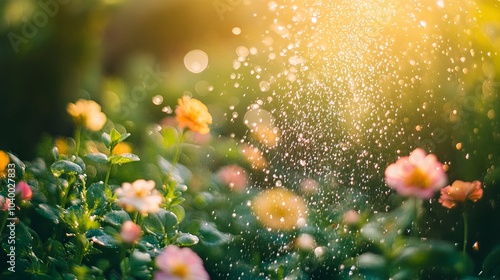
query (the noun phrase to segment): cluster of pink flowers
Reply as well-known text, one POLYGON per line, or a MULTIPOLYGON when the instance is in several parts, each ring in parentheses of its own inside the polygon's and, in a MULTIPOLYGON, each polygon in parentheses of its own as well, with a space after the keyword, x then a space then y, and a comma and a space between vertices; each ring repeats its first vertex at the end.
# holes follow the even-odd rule
POLYGON ((438 190, 441 194, 439 201, 445 208, 453 208, 458 202, 462 203, 468 200, 475 202, 481 198, 483 194, 480 181, 468 182, 457 180, 450 186, 444 187, 448 181, 442 165, 433 154, 427 155, 422 149, 417 148, 407 157, 401 157, 394 163, 388 166, 385 171, 386 182, 388 186, 396 190, 397 193, 404 196, 411 196, 426 199, 432 198, 438 190))

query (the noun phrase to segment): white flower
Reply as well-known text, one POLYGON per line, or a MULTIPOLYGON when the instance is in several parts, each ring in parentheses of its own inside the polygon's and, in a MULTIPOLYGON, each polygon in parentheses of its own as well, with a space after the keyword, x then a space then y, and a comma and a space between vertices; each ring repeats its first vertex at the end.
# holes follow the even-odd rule
POLYGON ((154 189, 155 185, 155 182, 151 180, 147 181, 142 179, 139 179, 132 183, 123 183, 121 188, 116 189, 115 192, 118 196, 117 203, 128 211, 137 211, 144 215, 148 213, 154 213, 158 211, 161 203, 163 199, 159 192, 154 189))

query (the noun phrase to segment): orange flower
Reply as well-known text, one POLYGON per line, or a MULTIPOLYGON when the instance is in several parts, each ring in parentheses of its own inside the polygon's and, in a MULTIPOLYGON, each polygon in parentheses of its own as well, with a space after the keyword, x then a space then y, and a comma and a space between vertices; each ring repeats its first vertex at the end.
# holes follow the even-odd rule
POLYGON ((69 103, 67 107, 67 111, 71 117, 72 117, 76 124, 80 125, 92 131, 99 131, 105 124, 107 119, 105 114, 101 112, 101 106, 94 101, 81 99, 74 103, 69 103))
POLYGON ((481 187, 481 181, 466 182, 459 180, 455 180, 452 185, 441 189, 441 195, 439 201, 443 206, 450 209, 456 206, 457 202, 464 202, 468 200, 475 202, 481 198, 483 194, 483 190, 481 187))
POLYGON ((261 170, 265 169, 268 165, 268 164, 266 160, 263 155, 263 153, 259 148, 255 147, 252 145, 243 145, 241 151, 243 155, 246 159, 251 165, 252 168, 256 170, 261 170))
POLYGON ((1 150, 0 151, 0 178, 4 178, 6 175, 6 168, 10 162, 10 158, 8 154, 5 152, 1 150))
POLYGON ((258 220, 265 226, 272 229, 281 230, 289 230, 293 229, 307 217, 307 208, 304 200, 300 197, 289 191, 282 188, 276 188, 264 191, 255 197, 252 202, 252 209, 258 220))
POLYGON ((70 154, 69 153, 69 145, 68 141, 64 138, 62 137, 60 137, 55 139, 55 147, 57 147, 59 154, 66 155, 70 154))
POLYGON ((183 96, 182 98, 178 100, 178 105, 175 111, 176 115, 176 119, 177 123, 180 128, 187 128, 194 132, 197 132, 201 134, 207 134, 210 130, 208 125, 212 123, 212 117, 208 111, 207 107, 197 99, 193 99, 187 96, 183 96))
POLYGON ((125 142, 119 142, 114 148, 112 152, 113 155, 118 155, 127 153, 131 153, 132 152, 132 148, 131 148, 130 144, 129 144, 125 142))
POLYGON ((265 145, 270 148, 274 148, 278 145, 280 138, 280 132, 278 128, 277 127, 273 128, 267 127, 261 126, 263 127, 255 127, 257 128, 251 130, 252 133, 255 138, 261 143, 265 145))

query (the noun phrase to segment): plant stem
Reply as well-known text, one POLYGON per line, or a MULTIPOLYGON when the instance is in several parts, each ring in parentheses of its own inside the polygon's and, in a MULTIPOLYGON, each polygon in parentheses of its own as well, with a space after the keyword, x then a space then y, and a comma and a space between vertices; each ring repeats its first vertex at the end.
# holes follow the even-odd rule
POLYGON ((468 237, 468 219, 465 206, 464 207, 463 213, 464 227, 464 236, 462 252, 465 254, 466 252, 468 237))
POLYGON ((415 215, 414 219, 411 224, 411 236, 415 236, 414 237, 418 236, 418 228, 419 210, 419 199, 415 197, 413 197, 412 196, 411 201, 413 204, 415 215))
POLYGON ((104 186, 105 190, 107 190, 108 184, 109 179, 110 177, 112 166, 111 162, 110 164, 109 162, 107 171, 106 176, 104 182, 104 186))
POLYGON ((186 133, 186 131, 188 130, 184 129, 179 139, 179 143, 175 154, 172 163, 172 168, 171 172, 172 174, 175 169, 175 167, 179 160, 181 150, 181 146, 184 141, 186 133))
POLYGON ((79 156, 79 152, 81 139, 81 135, 82 127, 79 125, 77 125, 75 133, 75 139, 76 143, 75 152, 75 156, 77 157, 79 156))

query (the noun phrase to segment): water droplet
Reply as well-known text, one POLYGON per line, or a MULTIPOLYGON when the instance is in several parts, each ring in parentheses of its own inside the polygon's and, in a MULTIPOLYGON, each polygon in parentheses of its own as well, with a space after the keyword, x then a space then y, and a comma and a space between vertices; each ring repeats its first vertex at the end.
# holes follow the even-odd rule
POLYGON ((157 105, 161 105, 161 104, 163 101, 163 96, 159 95, 157 95, 153 97, 152 100, 153 104, 157 105))

